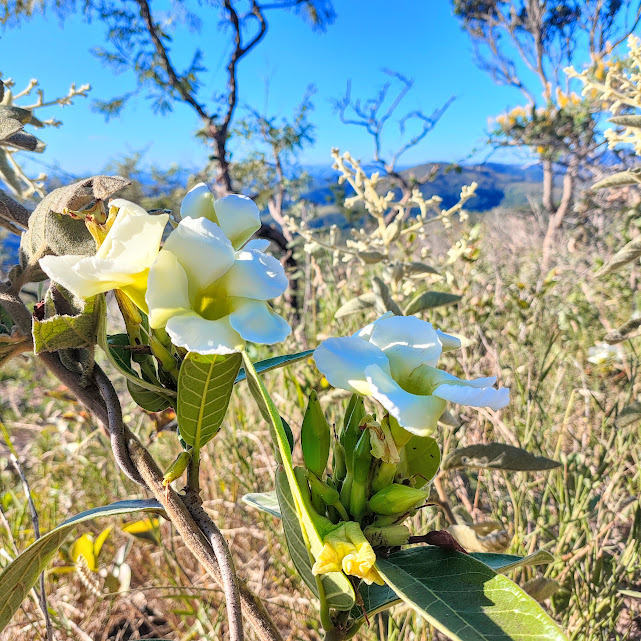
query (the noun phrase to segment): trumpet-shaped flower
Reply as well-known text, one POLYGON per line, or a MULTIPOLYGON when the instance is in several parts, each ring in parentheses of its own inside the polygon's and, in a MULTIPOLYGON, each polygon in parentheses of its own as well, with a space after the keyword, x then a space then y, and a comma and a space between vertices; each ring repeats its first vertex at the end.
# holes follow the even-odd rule
POLYGON ((253 201, 246 196, 231 194, 215 201, 212 193, 204 183, 199 183, 188 192, 181 203, 181 218, 206 218, 220 227, 235 249, 242 247, 261 226, 259 210, 253 201))
POLYGON ((446 406, 446 400, 475 407, 486 407, 497 410, 509 403, 509 390, 505 388, 494 389, 495 377, 465 381, 436 368, 441 353, 460 347, 460 340, 433 328, 431 324, 412 316, 393 316, 385 315, 350 337, 332 338, 323 341, 316 349, 313 356, 317 366, 332 386, 375 398, 406 430, 421 436, 430 435, 446 406))
POLYGON ((351 521, 342 523, 323 538, 324 545, 312 568, 313 574, 318 575, 327 573, 344 571, 346 574, 362 578, 367 584, 376 583, 383 586, 384 582, 375 566, 376 556, 369 542, 365 537, 358 523, 351 521))
POLYGON ((40 266, 48 276, 80 298, 88 298, 113 289, 121 289, 142 309, 146 312, 145 293, 149 268, 157 257, 162 236, 168 218, 166 214, 150 215, 142 207, 121 198, 110 201, 110 215, 107 224, 110 228, 94 256, 67 255, 63 256, 46 256, 40 259, 40 266))
POLYGON ((255 204, 246 197, 231 195, 215 202, 198 185, 186 197, 181 209, 183 219, 170 235, 150 270, 146 299, 149 309, 149 321, 152 329, 165 328, 175 345, 203 354, 227 354, 242 350, 246 341, 269 344, 283 341, 292 331, 286 321, 272 310, 266 301, 280 296, 287 289, 288 281, 280 261, 263 253, 270 241, 252 240, 236 251, 235 247, 243 243, 259 228, 259 211, 255 204), (211 221, 214 214, 219 223, 211 221))

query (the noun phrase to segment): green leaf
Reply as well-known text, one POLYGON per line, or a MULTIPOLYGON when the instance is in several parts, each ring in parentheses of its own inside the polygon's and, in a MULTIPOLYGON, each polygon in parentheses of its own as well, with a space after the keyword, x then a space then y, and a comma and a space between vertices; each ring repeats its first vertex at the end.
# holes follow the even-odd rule
POLYGON ((141 511, 148 512, 162 513, 162 507, 154 498, 144 500, 129 500, 117 502, 110 505, 88 510, 73 517, 43 536, 31 545, 9 564, 0 575, 0 594, 4 595, 0 602, 0 632, 5 628, 20 605, 38 579, 40 575, 54 557, 66 538, 79 523, 100 517, 118 515, 141 511))
POLYGON ((441 306, 449 305, 458 303, 462 298, 462 296, 449 293, 434 291, 427 291, 419 294, 408 303, 404 313, 409 316, 419 312, 435 308, 441 306))
POLYGON ((444 471, 463 467, 483 469, 496 469, 510 471, 537 471, 550 470, 558 467, 562 464, 545 457, 537 456, 517 447, 505 444, 495 443, 473 445, 457 449, 448 455, 441 466, 444 471))
MULTIPOLYGON (((309 571, 311 575, 311 563, 309 556, 317 557, 323 546, 322 536, 314 522, 312 515, 307 512, 301 492, 294 474, 290 445, 281 418, 268 393, 247 355, 244 351, 243 358, 249 389, 263 417, 268 424, 275 449, 275 458, 282 468, 276 476, 276 486, 288 543, 292 541, 290 552, 297 568, 303 579, 313 590, 303 562, 306 558, 309 565, 309 571), (300 550, 301 539, 305 550, 304 556, 300 550)), ((356 601, 353 588, 346 576, 341 573, 335 573, 322 578, 326 598, 330 607, 343 610, 350 610, 356 601)), ((312 575, 314 585, 316 580, 312 575)))
POLYGON ((184 360, 180 369, 178 384, 177 418, 182 439, 191 447, 201 448, 218 432, 226 414, 234 384, 241 364, 241 355, 237 353, 226 355, 202 355, 191 351, 184 360))
POLYGON ((358 252, 358 257, 366 264, 376 264, 387 258, 387 255, 381 252, 375 251, 364 251, 362 252, 358 252))
MULTIPOLYGON (((307 350, 302 352, 270 358, 254 363, 254 368, 258 374, 261 374, 303 360, 313 354, 313 350, 307 350)), ((246 379, 245 369, 241 367, 235 380, 234 384, 238 383, 246 379)))
POLYGON ((132 398, 140 407, 149 412, 160 412, 173 405, 173 400, 165 394, 155 391, 147 389, 136 384, 127 379, 127 388, 132 398))
POLYGON ((540 550, 525 557, 514 555, 498 553, 471 553, 470 556, 482 562, 498 573, 503 573, 522 567, 527 567, 550 563, 554 561, 554 556, 545 550, 540 550))
POLYGON ((529 641, 566 641, 565 637, 557 625, 534 599, 530 597, 514 583, 471 556, 429 546, 421 548, 413 548, 377 561, 377 568, 388 585, 393 588, 400 598, 422 615, 435 627, 455 641, 529 641))
POLYGON ((641 172, 637 169, 632 169, 614 174, 603 179, 592 185, 591 189, 594 191, 605 188, 624 186, 632 184, 641 184, 641 172))
POLYGON ((637 401, 627 406, 620 411, 615 420, 615 426, 621 429, 627 427, 641 419, 641 402, 637 401))
POLYGON ((412 262, 410 263, 404 263, 404 266, 407 270, 412 276, 420 276, 426 274, 430 274, 439 275, 439 271, 432 267, 424 263, 418 262, 412 262))
MULTIPOLYGON (((506 554, 484 553, 474 553, 469 555, 499 573, 505 573, 516 568, 550 563, 555 559, 552 555, 544 551, 538 551, 526 557, 506 554)), ((388 609, 402 601, 389 585, 380 586, 375 584, 368 586, 363 583, 359 587, 359 591, 363 600, 363 607, 369 618, 378 612, 388 609)), ((430 548, 414 548, 399 551, 393 556, 396 558, 409 553, 414 557, 416 554, 415 549, 432 549, 430 548)), ((357 620, 364 619, 363 611, 356 605, 351 614, 353 618, 357 620)))
POLYGON ((637 128, 641 128, 641 114, 626 114, 612 117, 607 121, 617 125, 626 127, 637 128))
POLYGON ((624 265, 640 257, 641 257, 641 235, 639 235, 625 245, 606 263, 595 273, 595 277, 599 278, 617 270, 624 265))
POLYGON ((33 329, 34 353, 57 351, 63 349, 91 347, 96 344, 99 328, 106 311, 104 295, 99 295, 88 299, 83 302, 81 312, 77 315, 57 315, 42 321, 33 318, 33 329))
POLYGON ((635 337, 639 335, 638 331, 641 326, 641 318, 632 318, 618 328, 607 333, 604 337, 604 341, 609 344, 614 345, 635 337))
POLYGON ((129 345, 129 340, 126 334, 119 334, 108 337, 106 333, 106 316, 104 316, 98 335, 98 343, 107 357, 109 361, 127 380, 144 389, 155 392, 168 398, 172 399, 171 404, 175 403, 176 392, 168 389, 148 382, 138 376, 131 366, 131 355, 129 351, 121 348, 124 345, 129 345))
POLYGON ((416 487, 421 488, 431 481, 438 471, 441 460, 441 454, 439 446, 436 440, 430 437, 423 437, 415 435, 408 442, 404 449, 405 461, 408 477, 416 477, 416 487))
POLYGON ((271 492, 257 493, 250 493, 243 496, 242 501, 250 506, 272 515, 277 518, 282 518, 276 491, 269 491, 271 492))
POLYGON ((402 315, 402 311, 392 296, 387 285, 378 277, 374 277, 372 282, 375 298, 375 306, 377 310, 381 315, 391 311, 394 315, 402 315))
POLYGON ((334 316, 337 319, 359 312, 371 309, 376 305, 376 295, 372 292, 368 292, 346 302, 337 310, 334 316))

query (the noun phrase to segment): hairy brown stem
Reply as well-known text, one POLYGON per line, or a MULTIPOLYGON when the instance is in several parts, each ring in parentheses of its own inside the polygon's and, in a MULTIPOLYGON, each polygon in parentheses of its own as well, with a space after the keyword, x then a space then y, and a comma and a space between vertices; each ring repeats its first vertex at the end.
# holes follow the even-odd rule
POLYGON ((107 425, 110 437, 113 455, 119 467, 126 476, 138 484, 146 488, 146 484, 131 460, 127 446, 126 437, 127 430, 123 421, 121 406, 116 392, 110 380, 98 365, 94 365, 94 381, 103 400, 107 411, 107 425))
POLYGON ((202 507, 202 500, 198 492, 190 488, 183 499, 184 503, 197 525, 209 541, 220 567, 227 608, 227 614, 229 625, 229 636, 231 641, 243 641, 242 617, 238 578, 234 569, 233 559, 226 541, 221 532, 202 507))
MULTIPOLYGON (((153 458, 134 436, 130 435, 127 442, 132 461, 155 497, 160 502, 188 548, 214 580, 221 586, 223 582, 220 567, 206 538, 180 497, 170 486, 168 490, 162 484, 162 474, 153 458)), ((279 632, 262 603, 242 581, 239 584, 240 598, 244 614, 249 620, 261 641, 283 641, 279 632)))

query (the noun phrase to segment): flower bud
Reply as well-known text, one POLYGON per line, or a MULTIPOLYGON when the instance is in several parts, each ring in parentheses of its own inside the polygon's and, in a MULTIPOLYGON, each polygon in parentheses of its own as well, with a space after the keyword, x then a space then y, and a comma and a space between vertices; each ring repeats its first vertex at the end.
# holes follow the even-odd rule
POLYGON ((165 487, 177 479, 183 474, 191 460, 192 455, 190 451, 183 451, 176 459, 164 475, 162 481, 162 486, 165 487))
POLYGON ((364 402, 362 397, 357 396, 350 414, 345 416, 344 427, 340 436, 340 442, 345 453, 345 461, 347 472, 351 474, 353 470, 353 455, 357 442, 361 436, 361 432, 359 426, 362 420, 365 416, 364 402))
POLYGON ((407 544, 410 534, 409 529, 404 525, 389 525, 391 526, 382 527, 368 526, 363 532, 373 548, 380 547, 395 547, 407 544))
POLYGON ((311 391, 306 412, 303 421, 301 433, 301 441, 304 460, 307 468, 318 477, 323 477, 329 456, 330 438, 330 429, 320 405, 316 391, 311 391))
POLYGON ((425 500, 429 494, 428 492, 407 486, 394 483, 384 488, 371 497, 369 504, 370 509, 377 514, 390 515, 397 514, 409 511, 425 500))

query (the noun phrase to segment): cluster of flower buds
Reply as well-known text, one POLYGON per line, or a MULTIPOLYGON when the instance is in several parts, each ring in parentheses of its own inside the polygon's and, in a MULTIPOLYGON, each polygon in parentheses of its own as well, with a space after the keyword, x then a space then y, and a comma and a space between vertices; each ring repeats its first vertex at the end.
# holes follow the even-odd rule
POLYGON ((334 526, 324 540, 325 546, 313 569, 315 574, 341 570, 370 582, 381 583, 373 565, 375 561, 374 548, 402 546, 408 542, 409 530, 402 522, 425 502, 429 494, 423 487, 427 480, 423 478, 413 478, 408 475, 405 448, 413 435, 400 426, 398 422, 387 414, 379 422, 374 415, 366 413, 363 396, 355 394, 351 397, 340 430, 332 430, 325 417, 315 391, 312 391, 302 425, 301 440, 305 469, 297 468, 297 476, 302 482, 301 490, 308 493, 309 503, 318 516, 328 519, 334 526), (331 453, 332 457, 331 471, 327 471, 331 453))

